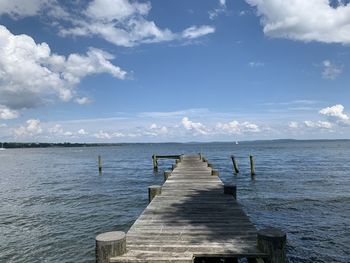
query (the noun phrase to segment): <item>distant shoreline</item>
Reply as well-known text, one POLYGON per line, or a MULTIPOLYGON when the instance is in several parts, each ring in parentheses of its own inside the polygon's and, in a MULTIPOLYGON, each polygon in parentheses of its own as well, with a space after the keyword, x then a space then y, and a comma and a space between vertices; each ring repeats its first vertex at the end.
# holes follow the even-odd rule
MULTIPOLYGON (((218 143, 216 144, 222 143, 226 144, 227 143, 233 143, 236 141, 213 141, 211 142, 134 142, 126 143, 128 142, 122 143, 72 143, 68 142, 60 143, 54 143, 32 142, 3 142, 3 146, 5 149, 24 148, 61 148, 70 147, 68 148, 77 147, 104 147, 119 146, 123 146, 137 144, 148 144, 146 145, 155 144, 211 144, 218 143)), ((317 142, 338 141, 350 141, 350 139, 307 139, 309 140, 304 139, 300 140, 296 139, 273 139, 271 140, 253 140, 239 141, 240 144, 255 143, 280 142, 317 142)))

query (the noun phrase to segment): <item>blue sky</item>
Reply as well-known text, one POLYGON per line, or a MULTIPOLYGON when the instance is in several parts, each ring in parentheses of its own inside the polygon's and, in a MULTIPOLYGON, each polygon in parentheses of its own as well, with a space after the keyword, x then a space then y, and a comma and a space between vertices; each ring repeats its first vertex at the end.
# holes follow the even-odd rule
POLYGON ((350 138, 350 93, 349 88, 350 46, 350 6, 347 1, 255 0, 178 0, 174 1, 88 0, 63 1, 53 0, 1 0, 0 5, 0 141, 97 142, 233 141, 238 140, 293 138, 297 139, 350 138))

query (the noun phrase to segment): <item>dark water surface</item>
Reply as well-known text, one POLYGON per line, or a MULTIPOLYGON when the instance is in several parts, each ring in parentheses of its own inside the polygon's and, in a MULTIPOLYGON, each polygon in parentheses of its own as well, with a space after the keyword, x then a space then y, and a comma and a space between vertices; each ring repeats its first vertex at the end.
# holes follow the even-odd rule
POLYGON ((185 144, 137 144, 114 147, 26 149, 11 149, 0 152, 0 262, 94 262, 94 238, 98 233, 115 230, 127 231, 134 221, 147 205, 147 187, 152 184, 163 184, 163 171, 170 168, 172 161, 160 160, 159 174, 153 173, 151 155, 158 154, 203 153, 220 172, 220 176, 223 181, 236 183, 238 188, 238 199, 256 227, 274 226, 286 230, 288 237, 288 262, 350 262, 350 141, 277 141, 275 142, 249 142, 236 145, 231 143, 185 144), (256 181, 250 179, 248 157, 251 153, 255 156, 256 166, 256 181), (233 176, 230 154, 237 155, 240 172, 239 176, 233 176), (101 154, 104 168, 102 177, 98 174, 96 157, 101 154))

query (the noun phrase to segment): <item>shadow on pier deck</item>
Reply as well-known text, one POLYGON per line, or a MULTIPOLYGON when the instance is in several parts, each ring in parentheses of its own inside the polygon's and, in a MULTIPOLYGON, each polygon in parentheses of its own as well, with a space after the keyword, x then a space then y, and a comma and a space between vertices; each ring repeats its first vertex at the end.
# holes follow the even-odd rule
MULTIPOLYGON (((237 262, 237 258, 247 258, 249 262, 263 262, 264 257, 269 262, 272 254, 257 248, 257 231, 232 194, 225 194, 223 184, 215 172, 208 166, 207 162, 203 162, 199 156, 183 156, 162 187, 161 194, 156 195, 145 210, 135 222, 126 235, 126 249, 117 256, 112 256, 108 261, 117 263, 140 262, 152 262, 156 263, 171 262, 183 263, 202 262, 237 262)), ((271 262, 283 262, 273 260, 271 262)))

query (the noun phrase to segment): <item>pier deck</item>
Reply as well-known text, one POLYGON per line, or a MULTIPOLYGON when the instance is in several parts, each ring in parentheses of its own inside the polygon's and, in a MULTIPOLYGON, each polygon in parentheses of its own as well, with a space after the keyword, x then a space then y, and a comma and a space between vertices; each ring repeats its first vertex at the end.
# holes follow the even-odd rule
POLYGON ((206 162, 202 161, 199 156, 183 156, 182 160, 173 171, 162 187, 162 193, 154 198, 126 234, 127 252, 121 256, 111 258, 109 262, 154 262, 158 263, 165 262, 190 263, 194 262, 194 258, 204 258, 208 257, 225 258, 245 257, 252 258, 266 257, 267 253, 262 253, 257 247, 257 231, 232 195, 224 194, 224 187, 222 181, 216 176, 212 176, 212 169, 208 167, 206 162))

